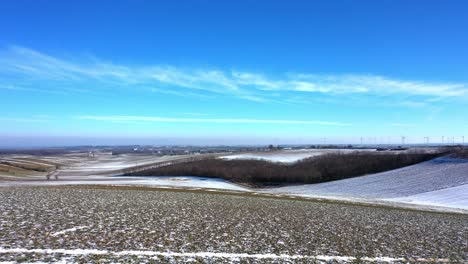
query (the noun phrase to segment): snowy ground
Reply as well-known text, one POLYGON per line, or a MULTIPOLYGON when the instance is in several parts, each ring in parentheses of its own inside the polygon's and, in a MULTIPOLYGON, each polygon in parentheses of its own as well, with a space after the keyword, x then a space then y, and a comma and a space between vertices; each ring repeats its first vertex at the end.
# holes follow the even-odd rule
MULTIPOLYGON (((218 189, 238 191, 249 191, 249 189, 229 182, 225 180, 216 178, 194 177, 188 176, 186 177, 142 177, 138 184, 146 186, 165 186, 180 187, 199 188, 218 189)), ((136 183, 129 177, 127 182, 123 181, 119 181, 119 184, 126 184, 131 185, 136 183)))
POLYGON ((189 188, 195 188, 214 189, 236 191, 253 191, 250 189, 234 184, 222 179, 213 178, 195 177, 190 176, 184 177, 123 177, 93 176, 73 176, 75 177, 70 176, 65 180, 58 180, 44 181, 46 180, 29 181, 0 182, 0 187, 38 186, 52 186, 75 185, 110 185, 133 186, 162 187, 189 188))
POLYGON ((59 170, 60 175, 66 176, 77 175, 91 175, 101 173, 116 171, 132 167, 152 164, 158 162, 170 161, 189 157, 189 155, 167 156, 136 155, 120 155, 114 156, 110 154, 101 153, 95 157, 97 158, 90 158, 81 160, 68 166, 65 166, 59 170))
POLYGON ((36 262, 49 263, 60 261, 64 263, 185 263, 189 262, 206 263, 366 263, 370 262, 387 263, 446 263, 462 263, 468 261, 467 244, 468 216, 460 214, 445 214, 364 206, 259 197, 255 195, 240 194, 230 195, 206 192, 159 190, 135 187, 83 186, 48 186, 44 187, 0 187, 0 261, 36 262))
MULTIPOLYGON (((264 160, 272 162, 293 163, 303 159, 321 155, 329 153, 344 152, 352 152, 358 150, 352 149, 302 149, 300 150, 285 150, 270 152, 257 152, 222 156, 219 158, 230 160, 236 159, 240 159, 244 160, 247 159, 264 160)), ((368 151, 373 151, 371 150, 365 150, 368 151)))
MULTIPOLYGON (((13 164, 22 164, 22 166, 33 164, 50 166, 50 164, 54 164, 54 170, 49 171, 63 178, 68 178, 72 176, 112 175, 120 173, 125 169, 140 166, 149 166, 156 163, 174 161, 194 157, 199 157, 202 155, 187 155, 159 156, 132 154, 112 155, 112 153, 99 152, 93 157, 88 157, 88 153, 77 153, 54 156, 9 155, 0 157, 0 161, 2 160, 7 161, 13 164)), ((20 179, 25 179, 41 177, 45 178, 46 173, 32 170, 26 171, 22 169, 18 172, 13 174, 0 168, 0 180, 8 177, 21 176, 20 179)))
MULTIPOLYGON (((11 261, 34 263, 74 263, 123 263, 181 263, 192 262, 215 263, 343 263, 354 262, 371 263, 468 263, 468 160, 440 158, 435 160, 387 172, 327 183, 264 189, 250 189, 218 179, 195 177, 120 177, 92 176, 77 174, 49 181, 39 178, 27 181, 0 181, 0 263, 11 261), (462 212, 453 214, 397 209, 401 207, 432 210, 432 205, 447 208, 435 211, 462 212)), ((100 161, 103 166, 112 169, 122 161, 111 158, 100 161)), ((83 167, 88 168, 95 166, 92 160, 83 167)), ((122 157, 124 163, 132 159, 122 157)))
POLYGON ((447 211, 455 211, 464 210, 468 213, 468 160, 441 158, 434 160, 390 171, 354 178, 324 183, 301 185, 263 189, 253 189, 228 182, 222 179, 197 177, 117 177, 95 176, 74 176, 60 177, 58 181, 45 181, 41 177, 34 181, 8 181, 0 182, 0 186, 24 186, 71 185, 116 185, 183 188, 198 188, 271 194, 332 199, 365 203, 388 203, 394 206, 410 207, 419 206, 426 208, 433 206, 438 210, 447 211))
MULTIPOLYGON (((251 189, 227 182, 223 180, 194 177, 112 177, 96 176, 96 174, 116 174, 119 169, 158 162, 168 162, 187 157, 185 156, 165 156, 123 155, 115 156, 108 153, 98 153, 95 158, 89 158, 83 154, 63 155, 59 157, 49 156, 34 159, 28 156, 2 157, 6 159, 26 160, 33 163, 40 163, 40 159, 47 163, 61 164, 56 172, 59 177, 59 181, 45 181, 45 175, 28 176, 26 181, 10 181, 10 176, 3 176, 4 181, 0 181, 0 186, 23 185, 70 185, 97 184, 151 186, 155 187, 162 186, 180 188, 203 188, 235 191, 258 192, 297 196, 347 200, 358 200, 362 202, 381 202, 402 203, 427 206, 437 206, 458 209, 468 210, 468 193, 463 185, 468 184, 468 160, 445 158, 440 158, 427 162, 386 172, 349 179, 325 183, 302 185, 263 189, 264 190, 251 189)), ((267 153, 257 153, 226 156, 222 158, 248 158, 250 154, 257 158, 268 158, 275 161, 286 162, 292 162, 310 155, 320 155, 334 150, 289 150, 267 153)))
POLYGON ((418 204, 452 207, 468 210, 468 193, 465 186, 461 187, 459 186, 468 184, 468 160, 445 158, 439 158, 434 160, 390 171, 343 180, 317 184, 312 184, 266 189, 266 192, 280 193, 312 197, 325 197, 374 199, 394 201, 418 204))
POLYGON ((390 199, 387 199, 391 201, 410 203, 413 204, 432 205, 445 207, 458 208, 468 210, 468 184, 464 184, 464 185, 437 190, 435 191, 425 192, 413 195, 390 199))

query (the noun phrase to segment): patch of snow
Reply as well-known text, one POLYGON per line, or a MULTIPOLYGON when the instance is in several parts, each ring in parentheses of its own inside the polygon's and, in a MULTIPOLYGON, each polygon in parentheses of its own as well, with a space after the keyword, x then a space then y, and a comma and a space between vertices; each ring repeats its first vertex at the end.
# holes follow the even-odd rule
MULTIPOLYGON (((233 160, 239 159, 242 160, 263 160, 272 162, 287 163, 292 163, 308 158, 330 153, 342 153, 360 151, 355 149, 301 149, 297 150, 285 150, 270 152, 266 152, 248 153, 231 155, 221 156, 220 159, 233 160)), ((372 151, 374 150, 367 149, 364 151, 372 151)))
POLYGON ((89 228, 89 226, 79 226, 75 227, 68 229, 57 232, 51 234, 51 236, 58 236, 71 232, 75 232, 75 231, 89 228))
POLYGON ((303 159, 315 156, 321 155, 321 153, 308 153, 286 154, 279 154, 263 155, 259 153, 260 154, 242 154, 226 156, 220 157, 223 159, 230 160, 234 160, 238 159, 243 160, 264 160, 272 162, 289 163, 293 163, 303 159))
MULTIPOLYGON (((268 253, 260 254, 238 253, 208 252, 172 252, 168 251, 164 252, 160 251, 139 251, 135 250, 119 251, 114 251, 91 249, 37 249, 15 248, 4 248, 0 247, 0 254, 25 253, 52 254, 77 255, 108 255, 125 256, 129 255, 138 256, 151 256, 174 257, 197 258, 197 257, 206 258, 217 258, 240 259, 265 259, 288 260, 306 259, 322 261, 331 261, 348 262, 357 260, 357 257, 347 256, 335 256, 319 255, 315 256, 305 255, 298 255, 278 254, 268 253)), ((379 262, 387 262, 406 261, 406 258, 392 257, 361 257, 360 259, 364 261, 379 262)), ((448 263, 450 259, 437 259, 417 258, 416 262, 427 262, 448 263)))
POLYGON ((71 185, 117 185, 140 186, 145 186, 163 188, 161 187, 174 188, 192 188, 215 189, 242 191, 250 191, 248 189, 219 178, 194 177, 190 176, 157 176, 135 177, 116 177, 94 176, 84 176, 82 177, 66 177, 70 180, 32 181, 27 181, 17 182, 13 181, 0 183, 0 186, 48 186, 71 185))
POLYGON ((126 184, 131 183, 140 185, 151 186, 159 186, 182 187, 199 188, 232 190, 243 191, 248 191, 248 189, 219 178, 194 177, 190 176, 179 176, 175 177, 165 176, 148 176, 146 177, 132 177, 136 180, 127 180, 128 182, 123 181, 119 181, 119 184, 126 184))

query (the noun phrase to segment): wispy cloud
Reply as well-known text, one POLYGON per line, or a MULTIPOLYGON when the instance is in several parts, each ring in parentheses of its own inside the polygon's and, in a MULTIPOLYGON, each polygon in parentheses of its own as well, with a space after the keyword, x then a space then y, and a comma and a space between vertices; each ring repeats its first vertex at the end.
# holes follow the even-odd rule
POLYGON ((20 92, 35 92, 42 93, 61 94, 66 94, 67 92, 67 90, 49 90, 33 88, 29 88, 23 87, 16 85, 10 85, 12 84, 4 85, 0 84, 0 90, 6 90, 20 92))
POLYGON ((294 89, 301 91, 332 93, 358 93, 393 94, 420 95, 427 96, 448 97, 468 95, 468 85, 459 83, 435 83, 420 81, 412 81, 391 79, 382 76, 370 75, 352 75, 348 74, 342 75, 322 75, 302 74, 292 75, 297 85, 294 89))
MULTIPOLYGON (((164 65, 150 65, 138 66, 120 65, 95 59, 83 61, 61 59, 28 48, 12 46, 0 52, 0 80, 9 85, 14 85, 15 80, 30 80, 36 84, 40 79, 61 84, 78 87, 92 82, 96 82, 122 88, 128 87, 133 88, 147 87, 152 91, 180 96, 191 93, 203 95, 210 94, 228 96, 255 102, 286 102, 291 101, 308 102, 301 97, 320 95, 333 97, 352 95, 383 96, 393 95, 410 96, 425 96, 428 102, 442 98, 453 98, 468 97, 468 84, 462 83, 417 81, 413 80, 400 80, 377 75, 363 74, 336 74, 332 75, 303 73, 284 73, 273 77, 260 73, 236 71, 224 71, 217 69, 187 68, 164 65)), ((408 107, 414 107, 415 103, 410 103, 408 107)), ((417 106, 425 106, 420 102, 417 106)))
POLYGON ((102 121, 117 122, 138 122, 161 123, 228 123, 259 124, 273 124, 306 125, 311 125, 334 126, 349 126, 350 124, 343 123, 337 122, 323 121, 307 120, 284 120, 278 119, 274 120, 268 119, 253 119, 231 118, 171 118, 165 117, 143 116, 78 116, 77 119, 86 120, 102 121))

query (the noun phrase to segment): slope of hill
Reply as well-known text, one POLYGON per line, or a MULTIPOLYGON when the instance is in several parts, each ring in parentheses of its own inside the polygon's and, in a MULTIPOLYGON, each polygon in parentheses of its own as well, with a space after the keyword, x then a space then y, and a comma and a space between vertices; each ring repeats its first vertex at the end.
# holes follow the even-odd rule
POLYGON ((455 207, 464 209, 468 209, 468 160, 442 157, 433 160, 402 168, 384 172, 353 178, 324 183, 292 186, 268 189, 265 191, 277 193, 284 193, 303 196, 338 197, 373 199, 381 199, 422 204, 455 207))

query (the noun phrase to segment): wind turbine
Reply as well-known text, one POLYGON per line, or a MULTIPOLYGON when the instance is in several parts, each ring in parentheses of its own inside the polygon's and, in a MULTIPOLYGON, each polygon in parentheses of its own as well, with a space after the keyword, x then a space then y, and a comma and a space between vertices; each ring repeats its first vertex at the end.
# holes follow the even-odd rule
POLYGON ((429 144, 429 137, 424 137, 424 140, 425 144, 429 144))

